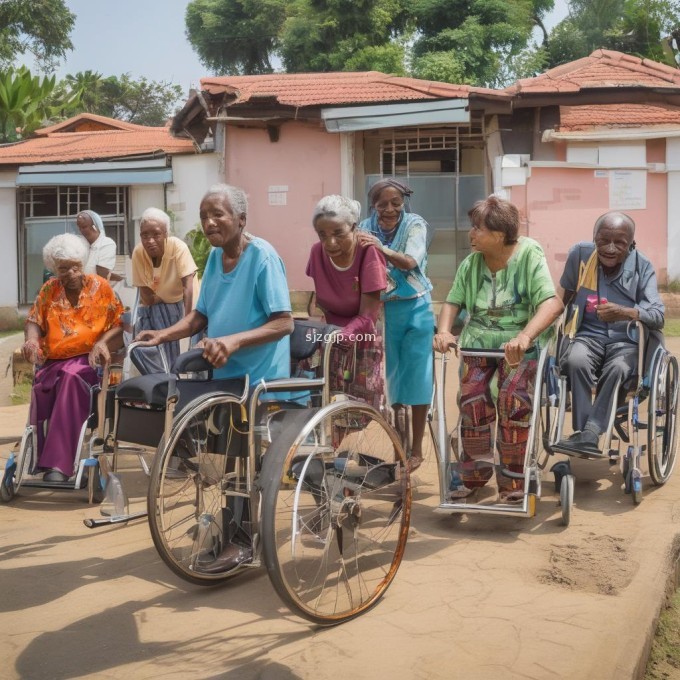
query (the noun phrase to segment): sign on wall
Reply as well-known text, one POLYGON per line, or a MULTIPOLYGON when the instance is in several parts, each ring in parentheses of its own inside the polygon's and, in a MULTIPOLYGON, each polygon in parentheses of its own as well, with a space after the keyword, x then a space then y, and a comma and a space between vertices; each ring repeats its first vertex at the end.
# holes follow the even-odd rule
POLYGON ((609 181, 609 210, 623 210, 646 209, 646 194, 647 174, 647 170, 610 170, 609 181))

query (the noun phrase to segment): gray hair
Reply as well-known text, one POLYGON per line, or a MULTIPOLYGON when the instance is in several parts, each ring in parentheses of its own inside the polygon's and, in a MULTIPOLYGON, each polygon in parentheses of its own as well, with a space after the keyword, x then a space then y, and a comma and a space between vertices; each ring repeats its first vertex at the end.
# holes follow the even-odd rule
POLYGON ((167 213, 160 209, 153 207, 148 207, 142 214, 140 220, 140 229, 145 222, 149 221, 158 222, 164 226, 166 232, 170 232, 170 219, 167 213))
POLYGON ((232 209, 234 215, 238 216, 243 215, 247 217, 248 209, 248 202, 246 192, 240 188, 226 184, 215 184, 209 188, 204 195, 202 200, 211 195, 221 195, 226 197, 232 209))
POLYGON ((85 239, 70 233, 64 233, 51 238, 43 248, 43 260, 46 268, 52 273, 56 273, 57 261, 79 261, 84 267, 88 259, 89 253, 89 245, 85 239))
POLYGON ((353 225, 358 222, 361 212, 361 204, 357 201, 341 195, 327 195, 320 200, 315 207, 312 219, 313 225, 321 217, 337 218, 348 224, 353 225))

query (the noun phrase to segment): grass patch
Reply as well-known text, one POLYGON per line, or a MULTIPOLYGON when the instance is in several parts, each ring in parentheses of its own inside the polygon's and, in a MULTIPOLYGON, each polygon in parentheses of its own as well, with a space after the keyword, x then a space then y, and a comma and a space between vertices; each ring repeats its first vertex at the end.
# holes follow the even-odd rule
POLYGON ((30 403, 32 384, 32 380, 27 378, 16 383, 10 396, 11 401, 13 405, 21 405, 30 403))
POLYGON ((680 319, 676 318, 671 319, 666 319, 663 330, 664 336, 669 337, 673 337, 680 336, 680 319))
POLYGON ((680 637, 680 590, 677 590, 670 604, 661 614, 646 671, 645 680, 666 680, 680 677, 680 645, 678 641, 680 637))
POLYGON ((22 330, 18 329, 12 329, 8 330, 0 331, 0 339, 14 335, 15 335, 22 332, 22 330))

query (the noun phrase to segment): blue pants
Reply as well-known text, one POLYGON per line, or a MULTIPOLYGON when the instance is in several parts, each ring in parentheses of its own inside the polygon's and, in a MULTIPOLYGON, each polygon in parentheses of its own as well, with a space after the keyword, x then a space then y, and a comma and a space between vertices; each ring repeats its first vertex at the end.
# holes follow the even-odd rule
POLYGON ((385 314, 385 332, 386 372, 388 399, 390 404, 421 405, 430 404, 433 390, 432 346, 435 322, 429 293, 418 298, 388 301, 384 304, 385 314))

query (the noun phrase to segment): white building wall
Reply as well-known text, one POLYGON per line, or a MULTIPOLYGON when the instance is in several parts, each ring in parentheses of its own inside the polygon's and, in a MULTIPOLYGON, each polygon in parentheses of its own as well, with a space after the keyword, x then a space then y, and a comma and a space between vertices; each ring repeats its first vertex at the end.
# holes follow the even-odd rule
POLYGON ((0 226, 3 236, 3 247, 0 251, 0 271, 2 271, 2 286, 0 286, 0 308, 4 309, 0 317, 1 322, 8 313, 10 317, 16 314, 18 297, 18 262, 17 237, 16 190, 15 185, 16 171, 5 171, 0 173, 0 226))
POLYGON ((667 214, 668 222, 667 226, 668 242, 668 280, 680 279, 680 138, 667 138, 666 143, 666 156, 668 205, 667 214))
POLYGON ((225 180, 221 172, 220 157, 218 153, 204 153, 196 155, 177 155, 172 157, 173 183, 166 187, 167 208, 174 218, 174 232, 176 236, 182 238, 199 223, 199 209, 201 199, 210 186, 225 180))

